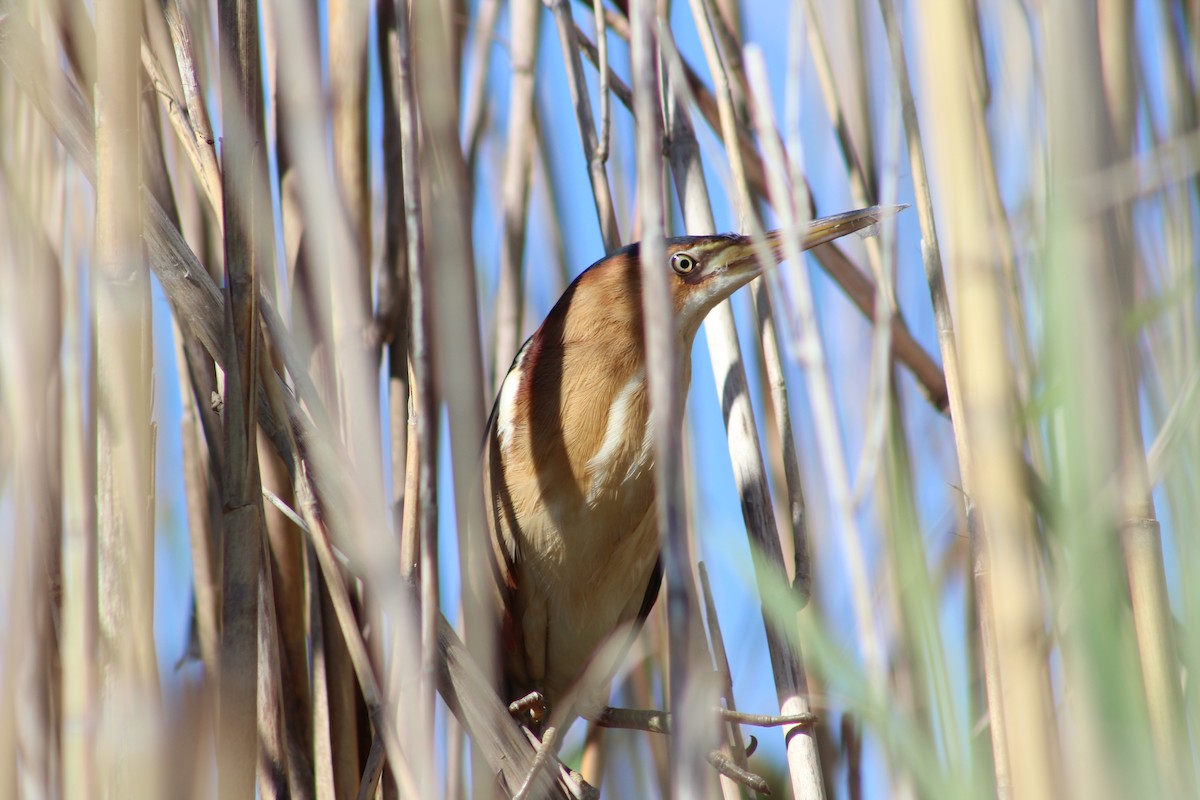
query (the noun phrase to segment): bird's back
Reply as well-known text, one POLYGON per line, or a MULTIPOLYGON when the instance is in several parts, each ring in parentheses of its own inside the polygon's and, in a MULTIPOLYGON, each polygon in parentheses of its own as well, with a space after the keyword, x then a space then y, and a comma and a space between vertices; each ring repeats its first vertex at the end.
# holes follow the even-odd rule
POLYGON ((537 689, 553 708, 578 680, 600 646, 613 641, 583 687, 577 712, 586 716, 606 703, 608 682, 633 628, 654 600, 647 597, 658 559, 658 539, 653 510, 654 486, 646 409, 647 398, 642 353, 640 309, 610 303, 600 316, 572 306, 575 295, 570 289, 537 333, 525 344, 504 382, 488 429, 484 468, 497 579, 496 609, 500 619, 503 668, 510 700, 537 689))

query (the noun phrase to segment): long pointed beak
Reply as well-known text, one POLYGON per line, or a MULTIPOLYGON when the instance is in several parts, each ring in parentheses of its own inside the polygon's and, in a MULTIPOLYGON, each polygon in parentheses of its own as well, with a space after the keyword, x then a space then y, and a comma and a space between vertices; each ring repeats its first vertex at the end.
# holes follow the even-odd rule
MULTIPOLYGON (((774 230, 757 239, 744 235, 722 241, 720 265, 698 282, 690 295, 681 318, 683 329, 695 332, 702 320, 717 303, 729 297, 733 292, 795 253, 787 243, 785 231, 774 230)), ((799 234, 799 250, 804 251, 827 243, 847 234, 868 228, 897 213, 907 206, 878 206, 850 211, 813 220, 799 234)))
MULTIPOLYGON (((845 212, 812 220, 800 234, 799 251, 806 251, 851 233, 866 229, 908 207, 905 205, 877 206, 845 212)), ((766 250, 762 255, 770 254, 771 263, 777 264, 787 257, 786 236, 784 230, 774 230, 766 233, 760 243, 746 237, 737 255, 730 260, 728 268, 744 274, 748 269, 752 275, 760 274, 762 270, 758 247, 765 246, 766 250)))

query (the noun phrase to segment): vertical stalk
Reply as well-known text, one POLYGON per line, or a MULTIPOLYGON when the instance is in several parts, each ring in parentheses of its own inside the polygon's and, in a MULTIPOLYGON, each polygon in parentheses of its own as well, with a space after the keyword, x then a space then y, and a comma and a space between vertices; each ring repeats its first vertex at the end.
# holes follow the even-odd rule
POLYGON ((701 710, 707 698, 698 692, 700 682, 690 668, 700 645, 695 613, 697 598, 687 544, 682 454, 682 426, 684 397, 676 381, 679 360, 690 358, 690 352, 679 351, 670 296, 668 264, 663 236, 662 181, 662 106, 659 93, 656 1, 636 0, 632 9, 631 62, 634 96, 634 112, 638 125, 636 149, 638 198, 642 235, 640 249, 643 316, 645 328, 646 370, 655 467, 656 509, 666 587, 669 647, 669 705, 676 721, 671 742, 671 791, 674 798, 691 798, 705 795, 705 759, 711 735, 701 710))
MULTIPOLYGON (((481 587, 486 586, 486 532, 482 483, 478 478, 479 448, 484 435, 485 407, 479 317, 465 163, 459 141, 458 72, 459 18, 448 16, 444 4, 435 0, 413 0, 411 46, 414 113, 419 109, 421 156, 413 171, 430 201, 424 208, 423 275, 427 276, 428 297, 422 300, 428 310, 431 352, 437 381, 435 392, 446 404, 457 523, 464 634, 469 651, 489 676, 496 674, 494 633, 485 608, 481 587)), ((434 530, 422 529, 423 559, 432 558, 434 530)), ((489 779, 482 761, 478 757, 473 765, 473 781, 476 786, 489 779)), ((419 399, 430 414, 438 411, 432 400, 419 399)), ((422 480, 436 480, 432 473, 422 480)))
MULTIPOLYGON (((946 242, 955 273, 961 336, 964 415, 955 425, 965 425, 970 444, 963 474, 973 477, 968 514, 975 528, 971 535, 987 537, 974 542, 976 582, 981 596, 992 608, 981 607, 981 631, 985 637, 994 632, 996 664, 1004 691, 988 701, 999 700, 1002 709, 1013 794, 1023 797, 1054 797, 1057 785, 1057 738, 1051 716, 1048 668, 1043 645, 1042 601, 1034 555, 1031 516, 1024 494, 1024 473, 1014 426, 1015 387, 1007 355, 1002 317, 1002 296, 995 263, 996 250, 986 198, 980 184, 981 156, 970 112, 971 88, 968 9, 959 3, 930 1, 922 7, 924 68, 939 136, 940 188, 949 209, 946 242)), ((985 647, 985 669, 991 664, 985 647)))
POLYGON ((521 342, 524 275, 523 267, 531 171, 531 142, 533 137, 535 73, 542 7, 539 0, 510 0, 510 37, 512 41, 512 71, 510 82, 508 126, 502 188, 503 206, 503 232, 501 252, 499 284, 496 300, 496 340, 492 366, 494 388, 497 393, 521 342))
MULTIPOLYGON (((965 422, 956 337, 942 262, 940 243, 934 216, 930 182, 918 115, 900 30, 892 0, 879 0, 879 6, 888 39, 892 65, 899 91, 904 129, 916 200, 916 209, 922 236, 922 256, 934 314, 946 385, 963 497, 972 498, 974 486, 968 442, 968 427, 965 422)), ((992 613, 990 592, 986 591, 986 562, 978 562, 973 570, 977 585, 974 594, 980 624, 978 629, 982 671, 989 712, 989 729, 996 782, 1002 798, 1007 794, 1010 784, 1005 720, 1001 698, 992 613)), ((972 542, 972 556, 983 555, 983 548, 972 542)), ((972 530, 978 537, 985 534, 976 526, 972 530)))
MULTIPOLYGON (((406 466, 406 479, 415 474, 416 492, 406 492, 404 541, 409 541, 409 551, 418 539, 419 567, 420 601, 421 692, 419 710, 420 730, 432 740, 434 729, 434 712, 437 662, 436 629, 439 613, 438 491, 437 486, 439 397, 435 376, 430 289, 427 270, 420 162, 420 146, 408 6, 397 0, 395 36, 389 41, 390 60, 393 66, 402 164, 404 216, 407 238, 407 271, 412 389, 411 415, 415 418, 406 466), (407 535, 413 526, 419 536, 407 535)), ((432 780, 432 772, 426 769, 421 773, 427 783, 432 780)), ((411 568, 406 558, 405 569, 411 568)))
POLYGON ((225 124, 222 155, 225 245, 225 400, 223 408, 225 472, 223 507, 223 590, 219 720, 219 794, 228 797, 253 795, 258 741, 256 721, 258 670, 258 607, 263 538, 263 515, 256 440, 259 371, 258 302, 259 273, 270 269, 270 204, 261 197, 267 161, 263 135, 257 1, 253 0, 223 0, 217 8, 222 58, 221 98, 225 124))
POLYGON ((99 794, 97 782, 94 725, 98 708, 96 654, 98 620, 96 610, 97 593, 95 461, 90 455, 84 384, 90 353, 84 347, 81 328, 87 301, 77 266, 67 261, 63 265, 62 295, 64 352, 62 368, 64 385, 63 428, 64 500, 62 556, 63 591, 61 644, 62 672, 62 796, 70 800, 90 800, 99 794))
MULTIPOLYGON (((730 456, 751 548, 759 592, 765 595, 774 582, 786 582, 786 572, 774 517, 760 443, 758 439, 731 303, 725 300, 710 313, 704 325, 718 394, 723 409, 730 456)), ((670 126, 670 152, 673 175, 687 230, 696 235, 713 234, 716 228, 690 117, 675 94, 668 97, 670 126)), ((788 632, 776 626, 763 606, 763 619, 780 712, 785 715, 811 712, 805 672, 798 652, 791 647, 788 632)), ((810 727, 795 727, 784 731, 792 792, 795 797, 823 800, 825 793, 815 731, 810 727)))
POLYGON ((552 0, 552 8, 568 73, 569 83, 585 158, 588 164, 588 172, 606 253, 611 253, 620 246, 621 241, 610 187, 595 125, 591 102, 582 68, 582 59, 576 42, 574 21, 568 0, 552 0))
MULTIPOLYGON (((93 397, 97 399, 97 514, 101 680, 104 719, 117 730, 134 706, 142 719, 153 719, 158 689, 153 627, 153 443, 151 427, 152 350, 149 276, 141 257, 140 63, 141 5, 130 0, 105 0, 97 5, 97 184, 95 312, 96 367, 93 397)), ((153 755, 143 749, 107 765, 108 791, 130 797, 152 786, 153 755)))

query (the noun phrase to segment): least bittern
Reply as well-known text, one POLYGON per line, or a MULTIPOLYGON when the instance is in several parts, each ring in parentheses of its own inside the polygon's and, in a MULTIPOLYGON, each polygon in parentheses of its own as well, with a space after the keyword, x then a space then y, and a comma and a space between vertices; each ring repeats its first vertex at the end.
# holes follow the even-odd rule
MULTIPOLYGON (((591 719, 606 708, 611 679, 620 658, 608 658, 601 668, 587 668, 606 641, 615 636, 628 644, 651 609, 660 589, 659 537, 654 509, 655 489, 646 385, 639 249, 634 243, 597 262, 578 276, 518 353, 502 385, 489 421, 483 455, 495 581, 494 598, 502 651, 501 665, 506 702, 537 694, 544 713, 572 692, 572 712, 591 719)), ((692 344, 703 319, 716 305, 763 272, 752 239, 742 235, 719 235, 667 239, 663 269, 669 269, 679 357, 675 378, 685 395, 690 381, 692 344)), ((801 249, 810 248, 872 225, 891 211, 872 207, 812 221, 802 234, 801 249)), ((783 236, 773 231, 764 238, 775 263, 783 257, 783 236)))

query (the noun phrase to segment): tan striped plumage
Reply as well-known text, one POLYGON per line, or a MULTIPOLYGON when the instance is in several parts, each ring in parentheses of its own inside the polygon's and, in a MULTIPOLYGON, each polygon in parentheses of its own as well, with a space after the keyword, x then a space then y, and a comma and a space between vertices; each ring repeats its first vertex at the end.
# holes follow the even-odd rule
MULTIPOLYGON (((500 636, 506 702, 539 690, 551 709, 576 685, 601 645, 612 636, 625 645, 654 602, 660 579, 646 388, 638 253, 635 245, 596 263, 577 278, 517 356, 503 384, 489 423, 484 451, 484 469, 496 582, 494 597, 500 636)), ((701 321, 714 306, 759 273, 750 240, 740 235, 668 239, 666 269, 671 270, 678 353, 688 356, 701 321)), ((618 645, 607 663, 595 665, 578 695, 575 713, 590 717, 606 705, 609 681, 624 647, 618 645)), ((881 216, 876 208, 812 222, 804 241, 806 248, 871 224, 881 216)), ((681 358, 675 376, 685 394, 690 380, 690 356, 681 358)), ((767 238, 777 258, 781 247, 777 234, 767 238)))

